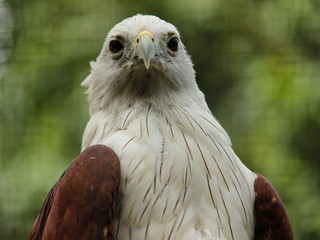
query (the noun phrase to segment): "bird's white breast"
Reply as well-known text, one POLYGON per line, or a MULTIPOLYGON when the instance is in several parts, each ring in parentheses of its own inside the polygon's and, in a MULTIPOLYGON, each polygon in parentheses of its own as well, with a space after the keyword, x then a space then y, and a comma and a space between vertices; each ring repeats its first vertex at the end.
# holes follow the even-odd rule
POLYGON ((232 150, 230 141, 226 133, 210 112, 204 111, 195 106, 185 107, 170 106, 161 110, 150 104, 141 104, 127 108, 123 111, 114 110, 108 113, 100 112, 95 113, 89 122, 84 135, 83 147, 100 143, 111 147, 119 156, 121 163, 121 173, 119 215, 118 240, 137 239, 141 240, 146 239, 152 240, 169 239, 193 240, 200 239, 252 239, 254 226, 253 210, 254 198, 253 182, 256 176, 244 166, 232 150))

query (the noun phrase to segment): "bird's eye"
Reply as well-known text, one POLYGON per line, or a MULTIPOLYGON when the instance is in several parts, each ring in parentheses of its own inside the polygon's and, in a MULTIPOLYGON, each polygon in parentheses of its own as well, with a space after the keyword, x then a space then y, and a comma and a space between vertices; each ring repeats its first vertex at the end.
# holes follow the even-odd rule
POLYGON ((167 44, 167 46, 170 50, 175 51, 179 50, 178 49, 178 42, 179 42, 177 37, 172 37, 174 38, 171 38, 167 44))
POLYGON ((109 47, 110 51, 113 53, 117 53, 121 51, 124 47, 121 41, 119 40, 112 40, 111 42, 110 40, 109 47))

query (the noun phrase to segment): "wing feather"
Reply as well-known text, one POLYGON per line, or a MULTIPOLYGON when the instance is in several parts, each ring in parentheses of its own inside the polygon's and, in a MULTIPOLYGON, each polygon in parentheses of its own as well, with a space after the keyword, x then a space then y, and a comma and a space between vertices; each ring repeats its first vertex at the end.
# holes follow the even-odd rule
POLYGON ((254 184, 255 194, 255 218, 256 222, 255 235, 254 240, 293 240, 293 234, 290 222, 287 213, 279 195, 278 194, 275 189, 269 181, 258 173, 254 184))
POLYGON ((103 145, 95 145, 87 149, 77 158, 73 161, 54 186, 49 193, 42 206, 39 214, 28 236, 28 240, 37 240, 44 239, 48 240, 95 239, 100 239, 109 240, 114 239, 115 231, 115 205, 117 192, 120 179, 120 163, 115 153, 109 148, 103 145))

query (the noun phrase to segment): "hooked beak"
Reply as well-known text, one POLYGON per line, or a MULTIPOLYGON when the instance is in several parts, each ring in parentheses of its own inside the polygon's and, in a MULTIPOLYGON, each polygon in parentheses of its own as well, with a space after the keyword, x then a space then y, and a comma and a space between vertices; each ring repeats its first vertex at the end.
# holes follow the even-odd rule
POLYGON ((149 69, 151 61, 155 56, 156 52, 156 50, 154 44, 154 38, 153 34, 148 31, 141 31, 137 36, 135 40, 136 44, 135 48, 135 52, 134 56, 137 56, 138 58, 143 60, 144 64, 146 69, 149 69))

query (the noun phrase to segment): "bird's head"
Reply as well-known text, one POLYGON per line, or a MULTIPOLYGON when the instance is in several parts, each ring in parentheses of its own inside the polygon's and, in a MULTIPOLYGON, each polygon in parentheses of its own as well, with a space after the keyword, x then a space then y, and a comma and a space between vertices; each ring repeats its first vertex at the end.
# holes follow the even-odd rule
POLYGON ((193 94, 199 94, 199 90, 195 81, 195 74, 191 60, 185 49, 181 41, 179 33, 173 25, 162 20, 157 17, 148 15, 137 15, 126 19, 114 26, 108 34, 101 52, 96 61, 91 63, 91 73, 81 85, 89 87, 88 91, 91 111, 98 110, 106 107, 112 102, 119 100, 121 104, 130 104, 130 102, 143 99, 150 101, 178 101, 180 94, 188 94, 191 99, 193 94))

